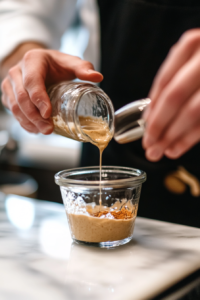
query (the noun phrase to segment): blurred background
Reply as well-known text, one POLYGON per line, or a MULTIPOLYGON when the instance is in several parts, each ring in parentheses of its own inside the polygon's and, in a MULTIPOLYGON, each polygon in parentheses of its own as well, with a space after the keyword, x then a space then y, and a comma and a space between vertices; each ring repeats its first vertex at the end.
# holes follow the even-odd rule
MULTIPOLYGON (((40 134, 37 135, 26 132, 18 123, 9 111, 5 110, 0 101, 0 192, 8 194, 14 194, 62 203, 59 188, 54 182, 54 174, 62 169, 73 168, 79 166, 81 151, 81 143, 53 134, 47 136, 40 134)), ((90 54, 87 49, 91 39, 89 32, 83 21, 81 20, 80 5, 77 5, 77 10, 72 24, 66 31, 62 37, 60 51, 78 56, 83 58, 84 51, 87 59, 93 60, 93 64, 98 68, 94 58, 89 56, 90 54)), ((96 12, 92 10, 94 17, 96 12)), ((97 55, 97 52, 91 52, 97 55)), ((94 21, 94 18, 89 19, 94 21)), ((1 99, 1 91, 0 96, 1 99)))

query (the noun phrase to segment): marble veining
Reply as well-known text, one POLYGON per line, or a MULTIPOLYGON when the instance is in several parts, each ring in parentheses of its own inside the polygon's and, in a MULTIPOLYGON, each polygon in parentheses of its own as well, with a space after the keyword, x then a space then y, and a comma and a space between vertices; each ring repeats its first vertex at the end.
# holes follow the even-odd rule
POLYGON ((200 229, 141 218, 137 218, 133 239, 129 244, 113 249, 104 249, 74 244, 71 239, 63 205, 41 201, 34 200, 12 195, 5 197, 0 195, 0 300, 38 300, 43 299, 54 300, 83 299, 136 300, 150 299, 174 284, 194 271, 200 268, 200 229))

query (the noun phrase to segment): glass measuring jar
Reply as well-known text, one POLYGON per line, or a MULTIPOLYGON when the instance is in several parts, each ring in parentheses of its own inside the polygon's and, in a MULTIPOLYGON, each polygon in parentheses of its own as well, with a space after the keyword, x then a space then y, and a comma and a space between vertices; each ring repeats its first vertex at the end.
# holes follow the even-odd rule
MULTIPOLYGON (((110 99, 106 93, 96 85, 85 82, 75 82, 65 81, 50 87, 47 91, 51 101, 52 105, 52 118, 54 126, 54 132, 60 135, 79 141, 86 142, 90 142, 94 143, 94 140, 91 140, 91 136, 87 135, 86 131, 88 126, 85 121, 92 121, 97 120, 108 126, 109 132, 112 137, 114 133, 114 110, 113 105, 110 99)), ((94 122, 93 126, 97 128, 98 124, 94 122)))
POLYGON ((146 173, 140 170, 131 168, 124 167, 102 166, 101 182, 99 179, 99 167, 91 167, 74 169, 61 171, 55 175, 55 181, 60 187, 61 193, 67 216, 72 238, 76 243, 93 244, 100 247, 107 248, 114 247, 128 243, 132 239, 141 191, 142 184, 146 179, 146 173), (101 206, 99 201, 101 195, 101 206), (101 190, 98 188, 101 184, 101 190))
POLYGON ((54 132, 58 134, 78 141, 95 143, 87 133, 87 128, 88 124, 83 123, 83 119, 87 117, 103 122, 101 124, 97 122, 93 124, 95 130, 97 130, 99 125, 107 126, 111 138, 113 137, 120 144, 128 143, 136 140, 142 137, 145 131, 145 122, 142 116, 145 109, 151 102, 150 98, 141 99, 130 103, 117 110, 114 114, 114 110, 112 102, 106 93, 96 85, 85 82, 79 82, 65 81, 50 87, 47 92, 48 92, 52 105, 52 118, 54 126, 54 132))

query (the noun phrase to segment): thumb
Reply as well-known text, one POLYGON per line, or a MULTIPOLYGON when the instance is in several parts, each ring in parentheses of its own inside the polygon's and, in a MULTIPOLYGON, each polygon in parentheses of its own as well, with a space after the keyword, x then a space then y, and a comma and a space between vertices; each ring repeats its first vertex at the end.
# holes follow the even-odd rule
POLYGON ((83 80, 95 82, 101 82, 103 79, 103 75, 99 72, 95 70, 94 71, 94 67, 90 62, 86 61, 81 61, 77 66, 74 71, 75 71, 75 76, 80 79, 83 80))
POLYGON ((85 80, 95 82, 101 82, 103 80, 103 76, 100 72, 90 69, 87 70, 83 73, 79 74, 81 75, 77 74, 77 77, 82 80, 85 80))
POLYGON ((54 74, 52 74, 51 69, 51 65, 50 67, 51 79, 52 77, 55 83, 55 81, 66 80, 71 80, 77 78, 83 80, 95 82, 101 82, 103 79, 103 75, 99 72, 94 70, 94 67, 92 63, 88 61, 82 59, 76 56, 74 56, 62 53, 58 51, 52 50, 50 50, 51 57, 53 58, 53 62, 52 64, 54 67, 56 62, 57 67, 52 69, 54 74), (56 72, 57 73, 59 74, 56 74, 56 78, 54 78, 56 72))

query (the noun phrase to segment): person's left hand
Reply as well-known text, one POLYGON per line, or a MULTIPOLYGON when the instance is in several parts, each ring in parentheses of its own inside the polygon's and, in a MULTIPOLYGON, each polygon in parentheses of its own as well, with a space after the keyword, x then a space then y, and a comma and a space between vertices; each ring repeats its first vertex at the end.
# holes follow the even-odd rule
POLYGON ((146 158, 152 161, 159 161, 165 154, 168 158, 175 159, 179 157, 200 141, 200 28, 186 31, 177 43, 170 51, 165 61, 161 67, 153 83, 149 96, 152 100, 151 105, 144 115, 147 122, 147 126, 145 135, 143 139, 143 146, 146 151, 146 158))

